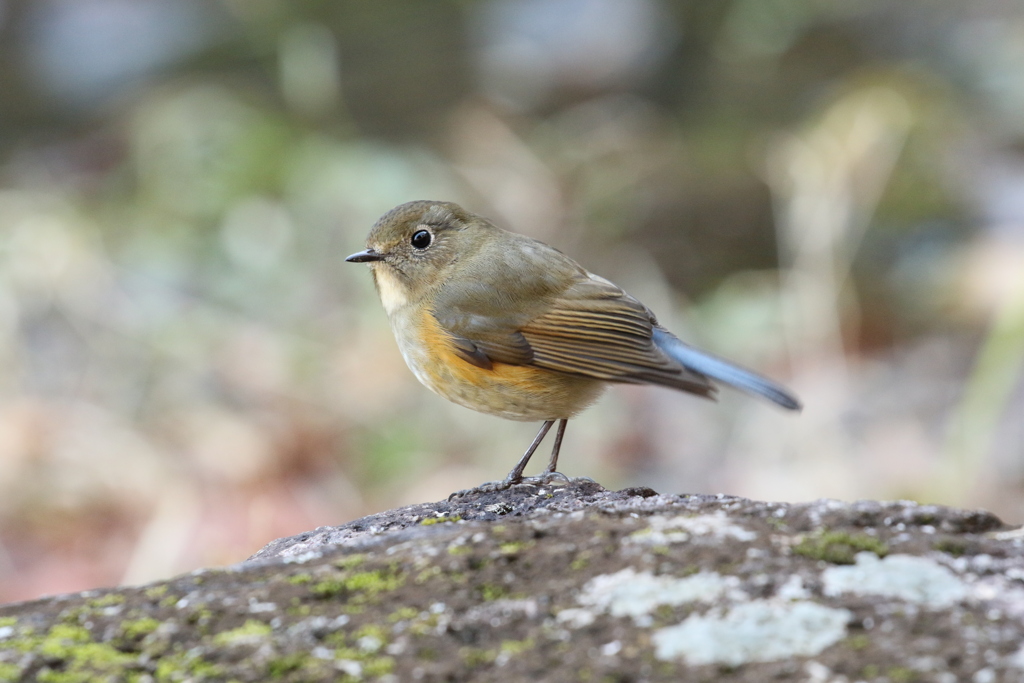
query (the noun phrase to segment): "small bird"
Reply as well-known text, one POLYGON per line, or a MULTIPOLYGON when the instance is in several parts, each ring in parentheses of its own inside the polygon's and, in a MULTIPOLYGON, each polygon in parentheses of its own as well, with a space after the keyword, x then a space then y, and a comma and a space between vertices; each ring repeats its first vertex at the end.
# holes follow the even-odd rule
POLYGON ((401 204, 380 217, 367 237, 367 249, 346 257, 347 262, 367 263, 404 360, 421 383, 444 398, 471 409, 512 420, 544 422, 532 444, 503 481, 484 485, 475 490, 500 491, 522 482, 527 463, 556 420, 559 424, 546 474, 554 474, 567 421, 593 403, 609 383, 656 384, 713 399, 712 379, 764 397, 788 410, 800 410, 801 404, 791 392, 770 380, 686 344, 660 325, 647 307, 608 280, 591 273, 559 251, 539 241, 504 230, 451 202, 421 200, 401 204))

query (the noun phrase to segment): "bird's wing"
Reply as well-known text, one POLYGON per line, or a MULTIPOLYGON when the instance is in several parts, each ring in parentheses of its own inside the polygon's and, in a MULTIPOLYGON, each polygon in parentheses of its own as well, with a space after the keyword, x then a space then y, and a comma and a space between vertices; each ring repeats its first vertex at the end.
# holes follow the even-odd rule
POLYGON ((710 397, 715 391, 706 377, 675 362, 655 345, 652 336, 656 321, 649 310, 611 282, 591 274, 554 249, 525 238, 502 254, 492 255, 486 269, 438 293, 433 312, 442 328, 451 335, 457 352, 466 361, 487 369, 493 362, 526 365, 613 382, 654 383, 710 397))
POLYGON ((587 278, 580 278, 550 303, 545 311, 524 325, 520 331, 533 351, 533 364, 547 369, 589 376, 612 382, 647 383, 659 384, 709 397, 713 395, 714 389, 706 377, 683 367, 661 351, 654 343, 652 337, 655 320, 653 314, 638 301, 607 280, 588 274, 587 278))

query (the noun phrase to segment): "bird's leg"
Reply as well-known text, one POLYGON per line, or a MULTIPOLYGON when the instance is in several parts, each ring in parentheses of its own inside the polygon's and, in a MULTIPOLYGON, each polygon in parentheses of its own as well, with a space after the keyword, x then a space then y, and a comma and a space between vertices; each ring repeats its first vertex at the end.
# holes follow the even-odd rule
POLYGON ((549 463, 545 471, 548 475, 556 472, 558 458, 562 441, 567 424, 568 418, 560 418, 549 463))
POLYGON ((567 424, 569 418, 560 418, 549 463, 543 474, 537 477, 524 478, 523 473, 530 459, 556 420, 549 420, 544 422, 532 443, 516 465, 502 481, 486 483, 474 488, 458 491, 450 495, 448 500, 454 500, 471 493, 491 493, 506 490, 525 481, 543 483, 548 483, 555 478, 559 478, 568 483, 576 481, 593 481, 587 478, 577 479, 571 479, 556 471, 561 444, 567 424))
POLYGON ((550 460, 545 472, 539 479, 543 479, 549 482, 555 478, 560 478, 570 484, 574 484, 583 482, 592 483, 596 483, 588 477, 571 478, 557 471, 557 463, 562 441, 567 424, 569 418, 562 418, 559 422, 552 451, 550 460))
MULTIPOLYGON (((502 481, 486 483, 474 488, 458 491, 450 495, 448 500, 454 500, 471 493, 489 493, 506 490, 523 481, 523 472, 531 457, 554 423, 554 419, 543 423, 533 442, 516 465, 502 481)), ((564 425, 560 428, 560 432, 564 429, 564 425)))
POLYGON ((523 477, 523 472, 533 454, 548 432, 554 423, 554 420, 549 420, 544 422, 532 443, 515 467, 511 470, 504 480, 499 485, 500 489, 505 489, 522 481, 523 477))

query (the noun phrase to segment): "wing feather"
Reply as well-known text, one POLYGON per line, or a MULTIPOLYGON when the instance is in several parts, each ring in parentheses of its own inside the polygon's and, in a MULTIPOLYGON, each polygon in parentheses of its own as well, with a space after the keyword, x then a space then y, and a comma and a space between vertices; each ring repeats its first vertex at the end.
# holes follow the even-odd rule
POLYGON ((685 367, 658 348, 651 337, 657 320, 645 306, 609 281, 591 274, 557 251, 530 239, 517 236, 499 252, 490 253, 489 261, 477 261, 491 267, 438 292, 434 314, 440 325, 458 341, 456 345, 465 360, 485 368, 484 361, 531 366, 613 382, 658 384, 710 397, 715 392, 707 377, 685 367))

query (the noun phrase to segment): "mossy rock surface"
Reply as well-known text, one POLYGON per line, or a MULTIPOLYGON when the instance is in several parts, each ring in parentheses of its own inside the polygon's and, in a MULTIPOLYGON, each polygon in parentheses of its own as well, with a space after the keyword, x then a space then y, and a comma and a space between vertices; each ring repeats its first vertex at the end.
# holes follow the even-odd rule
POLYGON ((93 681, 767 681, 1024 681, 1024 535, 987 513, 900 502, 779 504, 721 496, 659 495, 647 488, 610 492, 588 481, 562 485, 528 485, 508 491, 404 508, 273 542, 244 564, 194 573, 148 586, 69 595, 0 607, 0 681, 88 682, 93 681))

